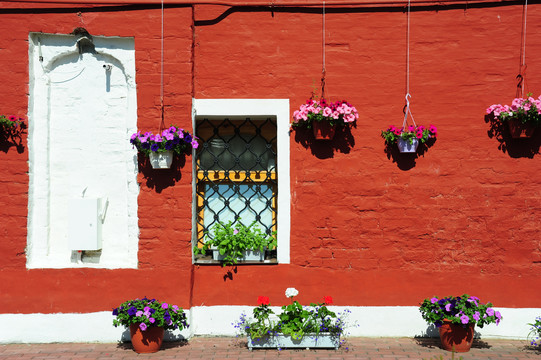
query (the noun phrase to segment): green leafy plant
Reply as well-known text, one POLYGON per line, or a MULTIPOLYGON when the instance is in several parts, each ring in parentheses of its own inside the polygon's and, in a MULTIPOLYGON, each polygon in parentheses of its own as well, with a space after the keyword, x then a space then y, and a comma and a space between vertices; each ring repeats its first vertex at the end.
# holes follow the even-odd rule
POLYGON ((498 121, 503 122, 511 120, 517 120, 524 124, 528 123, 534 126, 541 126, 541 95, 536 99, 532 97, 532 93, 528 93, 526 98, 515 98, 510 105, 494 104, 487 108, 485 113, 493 115, 495 120, 498 121))
POLYGON ((140 299, 130 300, 123 303, 117 308, 113 309, 112 314, 117 317, 113 320, 113 325, 116 327, 120 325, 128 327, 132 324, 139 324, 139 328, 144 332, 149 326, 162 327, 166 330, 169 329, 183 329, 189 327, 184 310, 176 305, 170 305, 167 303, 162 303, 155 299, 150 299, 146 298, 140 299))
POLYGON ((531 323, 527 324, 531 326, 529 335, 528 336, 529 340, 531 338, 530 344, 533 346, 541 346, 541 339, 540 341, 541 335, 541 316, 536 318, 534 323, 531 323))
POLYGON ((474 323, 481 328, 486 324, 495 323, 498 325, 502 318, 500 312, 493 309, 491 302, 484 304, 476 297, 465 294, 461 296, 450 296, 440 299, 434 297, 425 299, 421 304, 419 309, 423 317, 428 323, 433 324, 437 327, 441 327, 444 320, 448 320, 453 323, 465 325, 474 323))
POLYGON ((274 232, 271 236, 263 233, 261 229, 255 225, 255 220, 251 225, 247 226, 241 223, 240 220, 235 223, 230 221, 226 224, 218 223, 213 227, 213 236, 206 236, 206 240, 202 248, 194 247, 194 254, 205 254, 210 248, 216 248, 224 258, 222 264, 223 266, 236 264, 239 259, 243 257, 246 251, 250 250, 263 252, 266 248, 269 249, 276 247, 277 243, 274 232))
POLYGON ((249 336, 255 340, 278 334, 282 334, 290 336, 293 340, 299 340, 308 334, 312 334, 329 333, 335 336, 340 336, 347 326, 346 319, 350 312, 346 310, 342 313, 337 314, 329 310, 327 306, 333 303, 332 297, 324 295, 322 303, 312 303, 308 306, 303 306, 297 301, 292 298, 298 294, 297 289, 291 288, 286 289, 286 297, 291 298, 291 304, 282 306, 282 312, 276 316, 270 307, 269 297, 263 296, 258 296, 258 302, 259 306, 253 309, 253 317, 249 318, 243 313, 238 322, 233 324, 240 333, 249 336))
POLYGON ((431 139, 435 139, 437 135, 437 128, 430 124, 428 128, 421 125, 415 126, 410 125, 406 127, 398 128, 392 125, 386 130, 381 132, 381 135, 384 139, 387 146, 391 146, 397 143, 398 139, 401 138, 408 141, 411 145, 416 138, 420 143, 424 144, 431 139))

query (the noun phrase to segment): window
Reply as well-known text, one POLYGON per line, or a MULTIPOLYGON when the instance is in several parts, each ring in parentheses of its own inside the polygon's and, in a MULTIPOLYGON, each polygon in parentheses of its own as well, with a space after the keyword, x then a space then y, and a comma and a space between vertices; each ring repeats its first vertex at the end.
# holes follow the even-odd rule
POLYGON ((288 134, 289 116, 289 102, 285 100, 194 100, 194 126, 196 135, 200 140, 200 145, 194 157, 194 246, 201 246, 207 232, 211 237, 213 228, 218 222, 239 221, 249 226, 253 221, 263 231, 268 234, 276 232, 278 245, 272 257, 282 263, 289 263, 289 139, 288 134))

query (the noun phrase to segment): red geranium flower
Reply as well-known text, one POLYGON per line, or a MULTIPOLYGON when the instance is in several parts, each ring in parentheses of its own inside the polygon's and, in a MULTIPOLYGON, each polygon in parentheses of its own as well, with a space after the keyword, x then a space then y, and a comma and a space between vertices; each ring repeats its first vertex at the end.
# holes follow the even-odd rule
POLYGON ((331 296, 324 296, 324 301, 325 305, 329 305, 333 304, 333 300, 331 296))
POLYGON ((270 303, 269 297, 265 296, 258 296, 258 301, 257 299, 258 305, 269 305, 270 303))

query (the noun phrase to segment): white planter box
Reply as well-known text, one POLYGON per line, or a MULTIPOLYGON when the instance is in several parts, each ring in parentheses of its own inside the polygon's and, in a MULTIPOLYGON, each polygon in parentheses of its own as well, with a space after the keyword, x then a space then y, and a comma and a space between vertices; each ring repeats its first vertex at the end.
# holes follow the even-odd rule
POLYGON ((255 349, 272 348, 329 348, 338 349, 340 345, 340 337, 338 334, 326 333, 321 333, 317 334, 313 333, 311 334, 306 334, 299 340, 294 340, 288 335, 279 334, 257 339, 252 339, 248 335, 248 348, 251 350, 255 349))
MULTIPOLYGON (((243 257, 238 259, 240 261, 263 261, 265 257, 265 251, 258 251, 248 250, 245 252, 243 257)), ((225 257, 226 256, 220 254, 218 249, 211 249, 213 253, 213 260, 215 260, 222 261, 225 257)))
POLYGON ((419 143, 417 139, 413 139, 411 145, 409 141, 410 140, 405 140, 401 138, 399 138, 397 142, 398 150, 399 148, 400 153, 415 153, 417 149, 419 143))
POLYGON ((158 153, 154 152, 151 152, 149 156, 150 162, 153 169, 169 169, 171 166, 173 158, 173 151, 169 150, 166 150, 168 151, 158 153))

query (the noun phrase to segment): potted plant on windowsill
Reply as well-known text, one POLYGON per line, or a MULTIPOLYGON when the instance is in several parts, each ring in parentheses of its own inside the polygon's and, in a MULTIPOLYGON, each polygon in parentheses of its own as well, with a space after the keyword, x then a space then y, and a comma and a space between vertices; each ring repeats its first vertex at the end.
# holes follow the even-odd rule
POLYGON ((247 226, 241 223, 240 219, 235 223, 230 221, 226 224, 218 223, 213 227, 213 236, 208 236, 205 242, 201 248, 197 247, 194 248, 194 253, 205 255, 208 250, 213 251, 213 259, 222 261, 222 266, 231 265, 235 265, 239 261, 253 260, 262 261, 264 260, 266 249, 272 249, 276 247, 277 241, 275 237, 263 233, 261 229, 255 225, 255 220, 251 225, 247 226))
POLYGON ((528 93, 527 98, 515 98, 510 105, 493 104, 488 108, 486 109, 486 113, 493 116, 495 122, 503 123, 507 123, 512 138, 528 138, 532 137, 534 132, 537 127, 541 126, 541 95, 538 99, 532 98, 532 93, 528 93))
POLYGON ((350 312, 346 310, 342 313, 337 314, 326 308, 333 303, 332 297, 324 295, 322 303, 312 303, 308 306, 302 306, 297 300, 293 301, 293 297, 299 294, 295 288, 287 288, 285 294, 291 300, 291 304, 282 306, 282 312, 277 315, 271 310, 269 297, 263 296, 258 296, 258 307, 253 309, 253 318, 248 318, 244 313, 234 325, 239 333, 247 336, 249 350, 260 348, 333 348, 337 349, 340 345, 340 337, 347 326, 346 321, 347 316, 350 312))
POLYGON ((189 327, 184 310, 176 305, 171 305, 165 302, 163 303, 155 299, 150 299, 146 298, 140 299, 130 300, 123 303, 117 308, 113 309, 112 314, 117 317, 112 321, 115 327, 121 325, 129 329, 133 348, 136 353, 151 353, 159 351, 163 340, 164 330, 173 330, 178 329, 180 330, 189 327))
POLYGON ((319 100, 310 99, 297 110, 293 113, 293 121, 290 126, 293 128, 302 128, 313 129, 315 139, 320 140, 330 140, 335 136, 336 127, 341 126, 349 126, 355 122, 359 117, 357 109, 345 100, 333 102, 329 102, 323 98, 319 100))
POLYGON ((417 126, 408 125, 401 128, 398 128, 394 126, 390 126, 387 130, 381 132, 381 136, 385 139, 386 146, 390 147, 396 145, 401 153, 416 153, 419 143, 424 144, 435 140, 437 135, 437 128, 430 124, 428 128, 421 125, 417 126))
POLYGON ((170 168, 174 154, 179 156, 183 154, 190 154, 192 149, 196 149, 198 145, 197 139, 188 132, 175 126, 170 126, 169 128, 162 131, 161 134, 154 134, 146 131, 143 135, 140 131, 131 135, 130 143, 136 147, 138 151, 149 158, 151 165, 154 169, 166 169, 170 168))
POLYGON ((500 312, 493 309, 491 302, 484 304, 476 297, 465 294, 461 296, 449 296, 441 299, 434 297, 425 299, 421 304, 419 309, 423 318, 430 324, 434 324, 439 330, 440 338, 442 346, 445 350, 459 352, 466 352, 470 350, 473 340, 474 328, 476 324, 481 328, 487 324, 496 323, 497 326, 502 318, 500 312))

